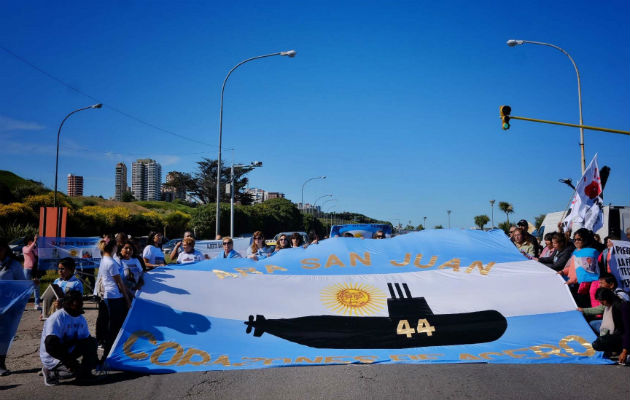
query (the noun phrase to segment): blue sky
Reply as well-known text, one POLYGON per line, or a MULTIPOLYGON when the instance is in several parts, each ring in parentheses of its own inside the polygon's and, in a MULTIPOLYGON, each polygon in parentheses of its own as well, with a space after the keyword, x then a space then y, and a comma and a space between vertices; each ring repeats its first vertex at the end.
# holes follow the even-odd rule
MULTIPOLYGON (((0 168, 54 186, 55 139, 60 121, 72 110, 102 101, 104 109, 79 112, 66 121, 61 135, 60 189, 65 191, 67 173, 85 176, 85 194, 113 196, 115 163, 149 157, 163 164, 163 175, 172 170, 192 172, 201 157, 217 157, 220 89, 228 70, 246 58, 295 48, 296 58, 273 57, 248 63, 233 72, 225 91, 223 136, 226 162, 264 161, 264 167, 250 173, 251 186, 282 192, 294 202, 300 201, 302 183, 310 177, 324 175, 328 178, 307 183, 304 194, 307 203, 329 193, 339 200, 326 203, 325 210, 357 212, 394 222, 420 224, 426 215, 428 226, 448 224, 446 209, 452 210, 452 227, 472 227, 474 215, 490 214, 490 198, 513 203, 515 220, 564 209, 572 193, 558 178, 580 179, 579 129, 514 120, 508 132, 500 130, 499 105, 511 104, 514 115, 578 123, 577 77, 566 55, 545 46, 527 45, 510 48, 504 43, 511 38, 554 43, 571 53, 581 72, 584 124, 630 131, 630 7, 627 1, 475 2, 385 1, 153 2, 1 2, 0 16, 0 168), (84 93, 77 93, 11 55, 4 48, 84 93), (156 126, 159 130, 128 117, 123 112, 156 126), (192 139, 179 138, 163 129, 192 139)), ((586 163, 598 152, 600 167, 607 164, 613 170, 605 191, 605 203, 630 205, 630 136, 585 130, 586 163)), ((495 223, 505 220, 495 206, 495 223)))

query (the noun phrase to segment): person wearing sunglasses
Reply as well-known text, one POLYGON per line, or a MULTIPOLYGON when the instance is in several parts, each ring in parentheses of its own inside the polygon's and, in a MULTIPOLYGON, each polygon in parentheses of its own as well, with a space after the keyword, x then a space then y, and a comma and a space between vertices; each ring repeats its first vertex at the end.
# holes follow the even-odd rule
POLYGON ((286 249, 291 247, 291 245, 288 238, 285 234, 282 234, 278 239, 274 252, 278 252, 279 250, 286 249))
POLYGON ((253 233, 252 244, 248 248, 246 257, 257 261, 266 258, 271 254, 271 247, 266 246, 265 242, 264 237, 261 231, 257 231, 253 233))
POLYGON ((377 230, 374 235, 374 239, 384 239, 386 238, 385 233, 381 230, 377 230))
POLYGON ((224 251, 222 254, 222 258, 242 258, 242 256, 237 252, 233 249, 233 242, 232 238, 228 237, 224 237, 222 240, 223 249, 224 251))

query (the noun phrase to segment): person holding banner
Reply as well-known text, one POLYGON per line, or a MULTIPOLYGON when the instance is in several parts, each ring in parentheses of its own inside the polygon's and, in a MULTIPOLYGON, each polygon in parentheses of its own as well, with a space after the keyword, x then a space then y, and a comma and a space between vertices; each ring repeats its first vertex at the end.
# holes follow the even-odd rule
POLYGON ((597 261, 599 254, 593 247, 593 232, 585 228, 580 228, 574 234, 574 242, 576 249, 566 267, 559 273, 568 277, 567 283, 570 287, 572 293, 578 305, 585 306, 590 303, 588 296, 589 290, 591 283, 598 280, 599 276, 599 267, 597 261))
POLYGON ((554 251, 551 256, 547 257, 533 258, 537 261, 556 271, 562 271, 570 259, 575 248, 571 242, 567 243, 566 237, 563 233, 557 232, 552 234, 551 240, 554 251))
POLYGON ((278 238, 276 246, 274 250, 274 254, 283 249, 289 248, 291 247, 287 235, 283 234, 278 238))
POLYGON ((47 319, 42 332, 40 346, 40 358, 43 365, 42 372, 46 386, 54 386, 59 383, 59 379, 76 377, 78 381, 88 381, 93 378, 92 369, 97 365, 97 345, 95 339, 89 333, 87 322, 84 316, 82 294, 75 291, 70 291, 63 297, 63 309, 58 310, 47 319), (79 364, 78 358, 82 358, 79 364))
POLYGON ((224 237, 222 243, 224 252, 221 254, 222 258, 242 258, 242 256, 237 252, 233 249, 233 241, 231 237, 224 237))
POLYGON ((248 247, 246 257, 257 261, 263 259, 267 258, 271 253, 270 247, 266 246, 264 239, 263 232, 259 231, 254 232, 251 246, 248 247))
POLYGON ((104 332, 103 344, 104 350, 103 361, 105 360, 122 325, 126 316, 128 309, 131 305, 130 297, 120 274, 122 267, 112 256, 116 254, 117 248, 116 241, 112 240, 108 241, 102 239, 99 243, 99 248, 102 253, 101 263, 99 267, 96 289, 96 294, 100 297, 103 304, 99 306, 99 313, 97 317, 97 326, 106 326, 106 332, 104 332))
POLYGON ((189 231, 185 231, 184 234, 182 241, 176 243, 176 244, 171 252, 169 256, 170 259, 172 263, 172 261, 177 259, 179 254, 181 254, 183 251, 182 247, 183 243, 183 239, 185 239, 189 237, 193 239, 194 239, 194 237, 193 232, 189 231))
POLYGON ((604 311, 598 337, 592 344, 594 350, 604 352, 605 356, 611 353, 619 353, 619 364, 625 364, 628 358, 630 347, 630 303, 622 300, 611 290, 603 287, 597 290, 596 297, 604 307, 604 311))
MULTIPOLYGON (((61 289, 64 294, 72 291, 76 291, 83 295, 83 283, 74 275, 75 273, 76 264, 73 258, 67 257, 59 261, 58 270, 59 277, 53 281, 53 285, 57 285, 61 289)), ((57 299, 54 303, 53 313, 55 309, 61 309, 63 299, 57 299)))
POLYGON ((183 264, 196 262, 201 261, 205 258, 200 251, 195 249, 195 240, 190 236, 186 237, 182 240, 183 246, 183 250, 177 258, 177 264, 183 264))
MULTIPOLYGON (((6 356, 11 342, 19 324, 24 308, 24 303, 18 302, 12 307, 8 304, 0 304, 0 308, 4 308, 0 315, 0 376, 8 375, 9 371, 6 366, 6 356), (10 306, 5 308, 4 306, 10 306)), ((0 237, 0 280, 26 280, 21 263, 15 259, 6 239, 0 237)), ((12 302, 15 299, 5 299, 12 302)))
POLYGON ((163 237, 159 232, 155 232, 151 231, 148 236, 148 244, 143 251, 142 255, 146 266, 148 270, 150 270, 165 265, 165 258, 164 254, 162 250, 162 241, 163 237))

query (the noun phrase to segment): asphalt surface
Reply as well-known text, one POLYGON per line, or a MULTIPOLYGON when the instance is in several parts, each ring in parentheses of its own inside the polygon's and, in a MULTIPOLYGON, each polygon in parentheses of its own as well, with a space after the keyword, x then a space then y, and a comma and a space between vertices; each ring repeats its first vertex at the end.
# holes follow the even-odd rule
MULTIPOLYGON (((12 371, 11 375, 0 378, 0 399, 128 399, 215 399, 361 399, 537 399, 630 399, 630 367, 615 365, 575 365, 571 364, 525 365, 498 364, 376 365, 349 365, 314 367, 289 367, 234 371, 212 371, 201 373, 183 373, 163 375, 140 375, 113 371, 91 386, 77 386, 71 380, 55 387, 46 387, 38 373, 41 368, 39 357, 39 345, 42 323, 29 303, 7 358, 7 365, 12 371)), ((96 311, 93 305, 86 303, 86 316, 90 328, 94 326, 96 311)))

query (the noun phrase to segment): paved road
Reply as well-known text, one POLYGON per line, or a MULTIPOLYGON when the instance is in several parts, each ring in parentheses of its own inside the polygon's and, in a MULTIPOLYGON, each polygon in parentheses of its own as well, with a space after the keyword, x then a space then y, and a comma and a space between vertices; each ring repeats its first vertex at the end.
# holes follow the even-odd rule
MULTIPOLYGON (((630 400, 630 368, 616 365, 509 365, 487 364, 399 365, 350 365, 315 367, 292 367, 222 372, 188 373, 145 376, 119 372, 111 373, 96 385, 85 387, 66 384, 55 387, 46 387, 41 376, 37 374, 41 366, 38 355, 41 326, 35 311, 27 310, 23 318, 6 364, 14 371, 12 375, 0 378, 0 400, 39 399, 147 399, 153 400, 182 398, 263 399, 455 399, 590 399, 630 400)), ((94 326, 95 310, 90 307, 85 314, 90 326, 94 326)))

